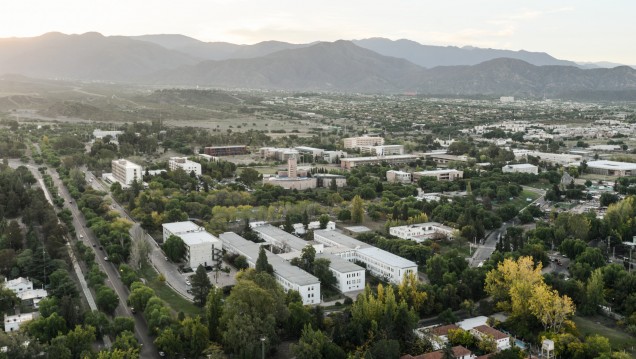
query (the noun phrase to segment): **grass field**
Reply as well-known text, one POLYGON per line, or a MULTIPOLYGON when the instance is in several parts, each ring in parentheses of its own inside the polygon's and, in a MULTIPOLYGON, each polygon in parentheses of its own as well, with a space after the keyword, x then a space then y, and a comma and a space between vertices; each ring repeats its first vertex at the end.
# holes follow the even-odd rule
POLYGON ((608 318, 598 316, 598 317, 585 318, 577 316, 574 316, 574 321, 581 335, 586 336, 592 334, 598 334, 607 337, 609 340, 613 350, 624 350, 630 354, 634 358, 636 358, 636 338, 633 337, 619 330, 609 327, 612 322, 608 320, 608 318))
POLYGON ((201 309, 195 306, 194 304, 177 293, 164 282, 160 281, 157 273, 151 265, 143 265, 141 272, 141 276, 146 279, 148 286, 154 290, 157 296, 163 300, 176 312, 183 312, 189 315, 201 314, 201 309))
POLYGON ((514 205, 517 210, 520 210, 524 208, 529 205, 532 201, 536 200, 539 196, 540 195, 535 192, 530 191, 526 190, 523 190, 519 195, 519 196, 509 201, 504 201, 499 204, 505 204, 509 203, 514 205), (530 197, 531 201, 526 200, 530 197))

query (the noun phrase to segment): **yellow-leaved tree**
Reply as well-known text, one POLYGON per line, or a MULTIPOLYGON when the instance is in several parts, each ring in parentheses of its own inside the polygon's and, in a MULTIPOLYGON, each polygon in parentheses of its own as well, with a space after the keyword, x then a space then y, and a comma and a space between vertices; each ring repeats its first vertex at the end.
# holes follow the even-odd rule
POLYGON ((559 295, 559 293, 546 285, 541 274, 541 263, 535 266, 531 257, 521 257, 516 260, 510 259, 505 260, 487 274, 485 284, 485 290, 496 302, 499 309, 509 312, 512 316, 521 318, 534 315, 543 325, 546 330, 558 332, 562 328, 564 323, 574 312, 575 308, 571 298, 559 295))

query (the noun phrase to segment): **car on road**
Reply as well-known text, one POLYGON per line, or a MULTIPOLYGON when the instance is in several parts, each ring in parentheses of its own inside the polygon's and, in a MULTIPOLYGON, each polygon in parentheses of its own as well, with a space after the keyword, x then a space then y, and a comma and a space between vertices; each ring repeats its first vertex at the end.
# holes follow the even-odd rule
POLYGON ((103 247, 101 246, 98 247, 100 248, 98 249, 103 250, 103 247))
POLYGON ((132 307, 130 308, 130 309, 133 315, 134 313, 135 315, 136 311, 134 307, 132 307))
POLYGON ((79 237, 81 239, 85 238, 83 236, 83 235, 80 234, 79 237))
POLYGON ((93 247, 96 247, 96 244, 92 244, 93 247))
POLYGON ((186 291, 188 294, 192 294, 192 290, 191 289, 187 289, 186 291))
POLYGON ((165 357, 166 356, 165 352, 161 351, 158 353, 160 357, 165 357))
POLYGON ((186 281, 186 285, 190 286, 191 285, 191 281, 190 283, 189 279, 186 279, 185 283, 186 281))
POLYGON ((109 259, 106 255, 104 258, 105 261, 108 261, 109 259))

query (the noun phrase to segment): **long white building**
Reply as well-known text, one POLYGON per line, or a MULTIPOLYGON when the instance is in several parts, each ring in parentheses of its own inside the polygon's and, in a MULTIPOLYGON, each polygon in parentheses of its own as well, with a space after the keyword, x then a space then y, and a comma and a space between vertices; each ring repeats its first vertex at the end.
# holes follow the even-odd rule
POLYGON ((365 264, 368 270, 374 275, 396 284, 401 283, 405 275, 409 273, 417 273, 417 264, 413 262, 345 235, 336 231, 319 230, 314 232, 314 240, 327 246, 325 252, 340 256, 349 261, 359 261, 365 264))
POLYGON ((204 267, 211 266, 221 258, 221 250, 222 246, 219 239, 194 223, 189 221, 184 222, 163 223, 164 243, 172 234, 181 238, 186 246, 186 262, 194 271, 199 265, 203 265, 204 267))
POLYGON ((193 171, 199 177, 202 173, 202 169, 201 164, 190 160, 186 157, 171 157, 169 161, 169 168, 172 172, 180 168, 189 174, 193 171))
POLYGON ((538 167, 534 165, 525 163, 526 164, 515 164, 507 165, 502 167, 502 172, 505 173, 523 173, 538 174, 538 167))
POLYGON ((449 238, 453 238, 454 229, 436 222, 428 222, 424 223, 392 227, 391 227, 388 233, 402 239, 411 240, 420 243, 428 239, 434 239, 435 237, 440 235, 449 238))
MULTIPOLYGON (((304 305, 317 304, 321 302, 320 282, 316 277, 291 264, 269 251, 265 251, 267 256, 268 262, 274 268, 274 277, 283 287, 287 291, 291 289, 299 292, 302 298, 304 305)), ((219 236, 222 242, 224 249, 228 252, 244 256, 251 268, 255 268, 261 245, 247 240, 235 233, 231 232, 226 232, 219 236)))
POLYGON ((324 244, 313 241, 306 241, 271 225, 257 226, 254 229, 265 242, 278 248, 284 252, 278 255, 290 261, 293 257, 300 257, 304 248, 309 245, 313 246, 317 254, 317 258, 325 258, 331 261, 329 268, 336 278, 338 289, 344 293, 363 289, 365 284, 365 269, 353 263, 343 260, 341 256, 331 253, 324 253, 324 244))

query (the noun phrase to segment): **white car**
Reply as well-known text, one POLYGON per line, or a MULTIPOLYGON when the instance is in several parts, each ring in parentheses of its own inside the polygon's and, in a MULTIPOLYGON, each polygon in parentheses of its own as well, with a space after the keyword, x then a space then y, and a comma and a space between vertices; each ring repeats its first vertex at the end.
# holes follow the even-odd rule
POLYGON ((108 261, 109 259, 106 255, 104 258, 105 261, 108 261))
POLYGON ((187 278, 186 280, 186 285, 190 286, 191 284, 191 283, 187 278))

